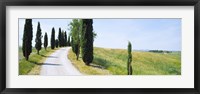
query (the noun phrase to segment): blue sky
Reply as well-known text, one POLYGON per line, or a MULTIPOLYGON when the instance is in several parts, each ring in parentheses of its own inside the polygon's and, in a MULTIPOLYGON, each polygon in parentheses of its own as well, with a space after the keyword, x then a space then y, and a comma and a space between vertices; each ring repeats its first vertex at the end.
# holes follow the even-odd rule
MULTIPOLYGON (((97 34, 97 36, 94 42, 94 46, 99 47, 112 48, 116 48, 127 49, 127 45, 129 40, 132 44, 132 48, 136 50, 175 50, 173 51, 181 50, 181 19, 93 19, 93 26, 94 30, 97 34)), ((70 27, 68 25, 72 19, 33 19, 32 21, 33 27, 33 39, 32 43, 34 47, 35 43, 35 37, 36 33, 37 23, 40 22, 43 36, 47 31, 48 35, 49 47, 50 45, 50 38, 52 27, 54 27, 56 31, 56 39, 57 37, 59 27, 60 27, 65 31, 69 32, 68 28, 70 27)), ((25 19, 19 19, 19 44, 21 47, 22 43, 23 31, 24 27, 25 19)))

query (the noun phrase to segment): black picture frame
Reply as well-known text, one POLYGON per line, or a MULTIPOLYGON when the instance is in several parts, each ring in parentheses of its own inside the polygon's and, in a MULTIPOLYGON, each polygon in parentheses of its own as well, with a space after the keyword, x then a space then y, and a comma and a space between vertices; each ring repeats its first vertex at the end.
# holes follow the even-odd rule
POLYGON ((32 93, 37 94, 77 94, 81 93, 90 94, 111 94, 113 93, 120 94, 124 93, 129 94, 200 94, 200 58, 198 57, 200 53, 199 49, 200 45, 200 13, 200 0, 0 0, 0 53, 0 90, 1 94, 28 94, 32 93), (195 43, 194 47, 195 51, 195 58, 194 56, 195 61, 194 74, 195 72, 194 81, 194 85, 195 84, 194 88, 131 88, 79 88, 65 88, 67 89, 59 88, 43 88, 45 89, 37 88, 6 88, 6 6, 194 6, 194 24, 195 36, 194 34, 195 43))

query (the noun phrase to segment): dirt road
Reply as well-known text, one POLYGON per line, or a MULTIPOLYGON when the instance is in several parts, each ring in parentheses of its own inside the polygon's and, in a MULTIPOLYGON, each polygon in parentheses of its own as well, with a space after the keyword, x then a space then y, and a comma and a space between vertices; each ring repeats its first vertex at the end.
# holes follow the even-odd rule
POLYGON ((47 58, 43 65, 42 64, 40 75, 58 76, 71 75, 83 75, 75 68, 67 57, 68 52, 70 48, 71 47, 64 47, 66 48, 61 48, 49 56, 47 58))

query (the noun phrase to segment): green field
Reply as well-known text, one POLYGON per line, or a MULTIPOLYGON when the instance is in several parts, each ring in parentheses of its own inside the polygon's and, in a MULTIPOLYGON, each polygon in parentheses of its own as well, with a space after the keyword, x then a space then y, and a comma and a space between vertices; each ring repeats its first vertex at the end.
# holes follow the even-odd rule
MULTIPOLYGON (((90 75, 127 75, 127 50, 125 49, 113 49, 99 48, 95 47, 94 50, 94 58, 92 63, 91 66, 85 66, 83 62, 80 57, 78 61, 77 62, 74 54, 71 50, 69 53, 68 57, 73 63, 82 73, 90 75)), ((142 51, 133 51, 132 54, 132 59, 133 57, 132 63, 133 71, 133 75, 181 75, 181 52, 163 53, 144 52, 142 51)))
POLYGON ((52 53, 58 49, 56 49, 52 50, 49 46, 46 51, 43 47, 40 51, 40 53, 39 56, 36 52, 36 49, 34 48, 33 47, 32 52, 30 56, 29 55, 29 60, 27 60, 29 61, 25 60, 24 56, 23 58, 22 47, 19 47, 19 75, 28 75, 26 74, 33 75, 39 75, 41 66, 46 59, 46 57, 47 57, 52 53))

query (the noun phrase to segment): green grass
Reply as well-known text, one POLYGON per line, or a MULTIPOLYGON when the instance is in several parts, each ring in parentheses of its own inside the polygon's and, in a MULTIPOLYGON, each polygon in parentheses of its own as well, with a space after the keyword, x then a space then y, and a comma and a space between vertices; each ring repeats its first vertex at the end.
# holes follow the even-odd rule
MULTIPOLYGON (((180 52, 176 52, 165 54, 161 53, 145 52, 137 51, 133 51, 132 54, 132 59, 133 57, 132 63, 133 71, 133 75, 180 75, 181 73, 181 54, 180 52)), ((119 75, 127 75, 127 50, 123 49, 114 49, 96 48, 95 46, 94 51, 94 58, 92 64, 94 64, 97 66, 99 66, 105 70, 106 70, 110 73, 108 74, 119 75)), ((90 69, 84 68, 77 68, 81 71, 89 70, 90 69)), ((75 66, 79 66, 80 63, 84 63, 81 61, 79 63, 75 63, 75 66)), ((105 74, 97 70, 94 70, 101 73, 98 74, 105 74)), ((85 73, 88 74, 92 74, 89 72, 85 73)), ((76 60, 72 60, 73 62, 76 60)), ((88 67, 91 68, 92 66, 88 67)))
POLYGON ((77 59, 76 61, 76 56, 72 51, 72 49, 70 49, 68 56, 68 57, 72 62, 73 65, 83 74, 88 75, 86 74, 95 75, 105 75, 103 74, 108 75, 110 74, 109 71, 100 66, 96 64, 91 64, 91 66, 86 66, 84 62, 82 60, 80 56, 78 61, 77 59))
POLYGON ((48 56, 52 53, 58 49, 56 49, 52 50, 49 46, 46 51, 43 47, 42 50, 40 50, 40 52, 39 56, 36 52, 36 49, 34 48, 33 47, 32 52, 30 56, 29 55, 29 59, 28 61, 24 59, 26 58, 23 57, 22 49, 23 48, 19 47, 19 75, 28 75, 26 74, 33 75, 39 75, 41 66, 44 61, 45 61, 47 56, 48 56))

